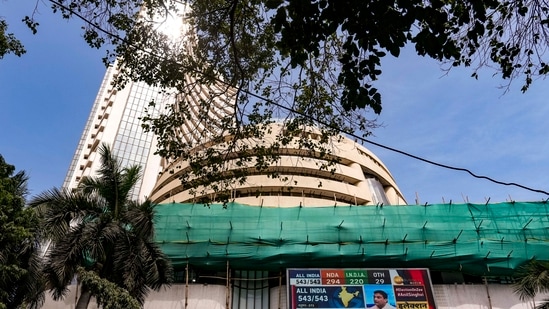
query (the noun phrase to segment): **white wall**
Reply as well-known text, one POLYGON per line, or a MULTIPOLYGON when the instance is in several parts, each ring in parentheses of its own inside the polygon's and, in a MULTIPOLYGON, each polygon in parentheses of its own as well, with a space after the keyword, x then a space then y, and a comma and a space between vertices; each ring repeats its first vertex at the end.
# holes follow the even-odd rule
MULTIPOLYGON (((488 284, 488 291, 485 285, 457 284, 455 285, 433 285, 437 309, 534 309, 532 302, 522 303, 514 293, 511 285, 488 284)), ((177 284, 168 289, 157 292, 151 292, 145 304, 144 309, 227 309, 226 287, 218 285, 205 285, 199 284, 189 285, 187 291, 184 285, 177 284), (185 308, 185 296, 187 292, 187 305, 185 308)), ((282 291, 279 295, 279 287, 272 288, 270 294, 270 309, 286 309, 286 286, 282 286, 282 291), (279 307, 279 298, 281 303, 279 307)), ((54 302, 49 295, 43 309, 52 309, 59 308, 74 309, 76 300, 73 288, 64 301, 54 302)), ((538 302, 549 295, 535 297, 538 302)), ((97 309, 96 304, 90 304, 89 309, 97 309)))

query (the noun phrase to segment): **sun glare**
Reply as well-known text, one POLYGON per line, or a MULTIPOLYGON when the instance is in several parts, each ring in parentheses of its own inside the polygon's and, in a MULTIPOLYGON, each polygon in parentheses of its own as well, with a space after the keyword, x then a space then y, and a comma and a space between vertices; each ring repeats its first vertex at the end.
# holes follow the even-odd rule
POLYGON ((176 9, 168 12, 167 16, 158 17, 156 21, 159 25, 157 29, 159 31, 166 35, 173 41, 181 37, 182 33, 184 33, 186 26, 185 22, 184 22, 187 11, 187 6, 183 4, 179 4, 176 9))

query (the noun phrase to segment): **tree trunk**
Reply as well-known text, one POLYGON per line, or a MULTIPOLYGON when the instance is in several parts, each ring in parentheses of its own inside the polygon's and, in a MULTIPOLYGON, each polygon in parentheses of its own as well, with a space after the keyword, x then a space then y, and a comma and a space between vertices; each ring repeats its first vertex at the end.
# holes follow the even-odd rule
POLYGON ((91 294, 89 290, 86 287, 82 286, 82 291, 79 298, 78 299, 75 309, 87 309, 89 303, 91 298, 91 294))

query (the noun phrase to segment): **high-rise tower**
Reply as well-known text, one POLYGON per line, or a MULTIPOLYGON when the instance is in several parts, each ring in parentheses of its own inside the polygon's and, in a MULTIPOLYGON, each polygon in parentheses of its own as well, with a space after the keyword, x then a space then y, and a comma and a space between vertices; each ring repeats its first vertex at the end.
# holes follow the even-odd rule
MULTIPOLYGON (((159 110, 176 97, 157 87, 150 86, 143 82, 128 82, 122 90, 118 90, 113 83, 119 73, 118 66, 114 64, 108 67, 90 113, 63 184, 63 188, 75 188, 84 176, 94 176, 97 168, 100 164, 97 151, 101 143, 107 143, 124 166, 135 165, 141 166, 142 176, 133 189, 131 198, 142 200, 149 195, 156 181, 157 175, 161 170, 160 157, 156 155, 156 144, 154 134, 143 129, 140 118, 145 115, 145 110, 153 100, 159 110)), ((185 7, 181 6, 181 11, 170 15, 158 21, 157 29, 165 34, 172 40, 180 37, 184 28, 182 15, 185 11, 185 7)))
POLYGON ((143 115, 144 110, 151 101, 160 102, 166 102, 169 98, 166 94, 162 94, 158 88, 152 87, 140 82, 129 83, 124 89, 118 90, 111 85, 118 72, 115 66, 111 66, 107 70, 85 126, 63 185, 64 188, 75 188, 83 176, 94 176, 95 172, 99 163, 97 150, 102 142, 110 145, 114 153, 121 161, 124 166, 136 164, 142 166, 142 176, 132 193, 133 199, 142 199, 149 194, 156 180, 157 175, 160 170, 160 157, 154 155, 155 149, 154 134, 150 132, 144 132, 139 118, 143 115))

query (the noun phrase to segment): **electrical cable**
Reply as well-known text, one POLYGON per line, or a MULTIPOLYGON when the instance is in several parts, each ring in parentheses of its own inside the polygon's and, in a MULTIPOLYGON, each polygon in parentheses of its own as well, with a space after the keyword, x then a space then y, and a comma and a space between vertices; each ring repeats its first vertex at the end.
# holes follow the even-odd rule
MULTIPOLYGON (((345 132, 339 128, 333 126, 311 116, 285 106, 242 88, 242 92, 273 105, 299 115, 324 126, 335 130, 361 141, 417 160, 436 166, 452 170, 465 172, 475 178, 488 180, 489 181, 500 185, 511 186, 515 186, 528 191, 545 194, 549 196, 549 192, 540 189, 536 189, 513 182, 503 182, 484 175, 477 175, 468 169, 439 163, 414 155, 404 151, 375 142, 366 139, 353 133, 345 132)), ((108 35, 113 37, 142 51, 160 59, 169 60, 163 57, 141 49, 135 46, 123 38, 104 29, 100 26, 91 22, 84 17, 73 10, 54 0, 48 0, 48 1, 69 11, 76 16, 89 25, 108 35)), ((228 83, 214 76, 213 79, 228 86, 233 86, 228 83)), ((209 77, 207 74, 197 70, 192 70, 196 73, 209 77)))

